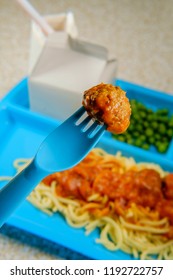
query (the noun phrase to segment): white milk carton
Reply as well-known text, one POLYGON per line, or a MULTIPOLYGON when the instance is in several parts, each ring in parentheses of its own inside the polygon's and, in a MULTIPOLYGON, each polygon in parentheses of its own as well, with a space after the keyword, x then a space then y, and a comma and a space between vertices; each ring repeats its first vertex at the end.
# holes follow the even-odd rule
POLYGON ((33 68, 28 80, 29 90, 30 106, 31 110, 56 118, 62 121, 74 113, 74 111, 80 107, 82 103, 83 93, 85 90, 100 83, 100 82, 111 83, 115 76, 116 68, 116 59, 110 56, 109 52, 105 47, 84 41, 73 34, 68 27, 68 30, 60 30, 51 34, 46 40, 40 54, 38 59, 33 68))
MULTIPOLYGON (((70 11, 66 13, 55 14, 44 16, 45 19, 55 32, 63 31, 69 34, 73 37, 77 37, 78 33, 77 27, 75 21, 73 13, 70 11)), ((31 23, 31 31, 30 50, 29 71, 29 73, 31 73, 39 57, 47 39, 47 37, 42 31, 41 27, 38 25, 33 21, 31 23)))

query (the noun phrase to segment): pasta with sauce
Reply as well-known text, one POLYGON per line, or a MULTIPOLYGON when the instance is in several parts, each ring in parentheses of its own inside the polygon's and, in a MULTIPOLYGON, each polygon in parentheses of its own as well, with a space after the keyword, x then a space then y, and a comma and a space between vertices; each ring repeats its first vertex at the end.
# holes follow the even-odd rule
MULTIPOLYGON (((28 197, 28 200, 35 206, 48 214, 59 212, 63 215, 70 226, 78 228, 85 227, 87 235, 97 228, 100 228, 100 235, 96 242, 112 251, 121 250, 132 255, 136 258, 145 259, 150 259, 154 258, 163 259, 173 259, 173 184, 173 174, 168 174, 158 165, 150 163, 136 163, 133 158, 127 158, 118 153, 114 156, 107 153, 101 149, 94 148, 85 159, 76 166, 68 170, 50 175, 43 180, 28 197)), ((17 169, 23 168, 19 161, 15 165, 17 169)), ((24 165, 28 162, 23 161, 24 165)))

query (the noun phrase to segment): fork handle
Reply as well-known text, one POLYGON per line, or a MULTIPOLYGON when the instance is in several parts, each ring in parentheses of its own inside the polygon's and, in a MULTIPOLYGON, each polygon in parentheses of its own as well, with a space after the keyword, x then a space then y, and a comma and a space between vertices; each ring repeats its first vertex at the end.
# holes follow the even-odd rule
POLYGON ((32 161, 28 166, 19 173, 6 185, 0 190, 0 227, 2 226, 11 215, 20 205, 34 188, 44 177, 48 175, 45 171, 41 170, 37 167, 36 166, 34 161, 32 161))

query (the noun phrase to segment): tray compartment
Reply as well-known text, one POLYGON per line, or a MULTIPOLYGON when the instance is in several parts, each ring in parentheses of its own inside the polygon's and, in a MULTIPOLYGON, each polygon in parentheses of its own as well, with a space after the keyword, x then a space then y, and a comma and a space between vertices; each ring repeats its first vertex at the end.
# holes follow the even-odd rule
POLYGON ((44 119, 35 116, 31 114, 28 114, 22 111, 15 109, 17 108, 10 105, 9 106, 0 110, 0 144, 1 142, 0 149, 0 175, 14 175, 13 162, 16 158, 24 157, 27 158, 32 158, 35 154, 40 144, 44 139, 47 135, 49 133, 58 125, 58 122, 48 122, 46 123, 44 119))
MULTIPOLYGON (((173 114, 173 96, 166 94, 162 92, 150 89, 137 85, 121 80, 118 80, 114 82, 116 85, 121 87, 127 93, 127 97, 131 100, 134 99, 142 103, 148 108, 152 109, 154 111, 165 108, 169 110, 169 113, 171 117, 173 114)), ((158 154, 171 160, 173 160, 173 137, 170 141, 169 146, 166 152, 162 154, 158 152, 154 146, 151 146, 149 150, 153 155, 158 154)), ((139 149, 142 151, 145 151, 141 148, 136 147, 134 148, 139 149)), ((128 146, 127 147, 132 145, 126 144, 128 146)))

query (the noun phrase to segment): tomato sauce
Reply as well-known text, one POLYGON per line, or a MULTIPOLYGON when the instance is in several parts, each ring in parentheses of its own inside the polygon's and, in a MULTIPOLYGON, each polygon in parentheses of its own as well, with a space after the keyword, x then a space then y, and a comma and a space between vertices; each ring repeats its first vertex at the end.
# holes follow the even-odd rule
POLYGON ((50 175, 43 180, 46 185, 50 185, 52 181, 56 181, 56 194, 65 197, 71 197, 75 199, 79 199, 85 201, 93 194, 99 193, 102 196, 106 195, 109 201, 113 202, 115 212, 122 215, 125 209, 128 209, 132 203, 144 207, 148 207, 152 210, 158 211, 160 218, 167 217, 173 226, 173 174, 169 174, 162 178, 158 172, 150 168, 146 168, 140 171, 130 170, 122 173, 122 166, 115 160, 113 164, 107 165, 102 162, 102 157, 96 156, 92 151, 82 162, 81 162, 76 166, 68 170, 50 175))

